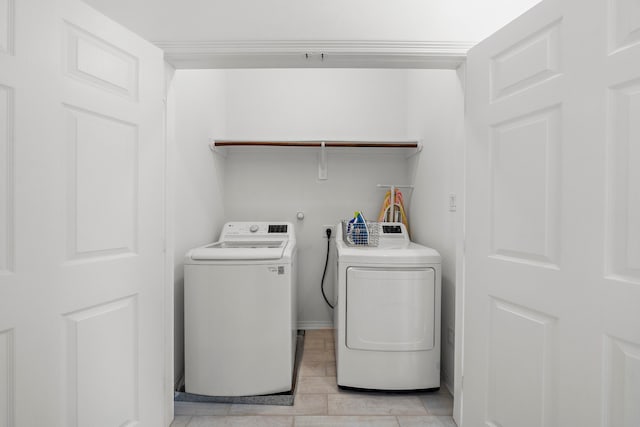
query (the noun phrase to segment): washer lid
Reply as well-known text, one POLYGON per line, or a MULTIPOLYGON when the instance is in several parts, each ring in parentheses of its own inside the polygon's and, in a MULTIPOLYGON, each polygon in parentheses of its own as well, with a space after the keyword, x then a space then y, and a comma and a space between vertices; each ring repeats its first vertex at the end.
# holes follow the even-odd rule
POLYGON ((188 257, 194 260, 261 260, 282 259, 287 241, 288 240, 244 240, 242 241, 220 241, 209 245, 194 249, 189 253, 188 257))

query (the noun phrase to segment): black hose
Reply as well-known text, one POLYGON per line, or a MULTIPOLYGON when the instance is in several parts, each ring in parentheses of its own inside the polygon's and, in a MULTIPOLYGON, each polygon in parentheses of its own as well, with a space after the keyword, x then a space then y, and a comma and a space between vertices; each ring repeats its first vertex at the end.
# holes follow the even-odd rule
POLYGON ((324 282, 326 274, 329 257, 330 245, 331 231, 330 227, 326 229, 327 240, 327 244, 326 259, 322 278, 321 283, 321 287, 322 295, 324 299, 328 306, 332 309, 334 309, 334 307, 329 301, 325 293, 324 288, 324 282))

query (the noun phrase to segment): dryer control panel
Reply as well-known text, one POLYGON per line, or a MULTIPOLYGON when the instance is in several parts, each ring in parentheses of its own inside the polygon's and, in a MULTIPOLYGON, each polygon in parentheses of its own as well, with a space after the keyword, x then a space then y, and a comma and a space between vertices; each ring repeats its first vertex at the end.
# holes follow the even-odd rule
POLYGON ((399 225, 387 225, 383 224, 382 227, 382 233, 385 234, 402 234, 403 231, 401 226, 399 225))
POLYGON ((385 248, 394 247, 406 247, 410 243, 410 239, 408 233, 404 224, 391 222, 387 223, 382 222, 380 225, 379 247, 385 248))

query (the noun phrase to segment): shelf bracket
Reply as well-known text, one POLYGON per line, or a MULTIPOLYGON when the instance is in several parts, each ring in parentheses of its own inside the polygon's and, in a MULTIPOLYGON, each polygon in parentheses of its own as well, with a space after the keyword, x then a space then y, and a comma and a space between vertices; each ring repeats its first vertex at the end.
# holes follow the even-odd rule
POLYGON ((219 147, 216 145, 216 141, 213 137, 209 139, 209 144, 208 144, 210 151, 225 158, 227 157, 227 153, 225 149, 225 147, 219 147))
POLYGON ((323 140, 320 145, 319 159, 318 164, 318 180, 327 180, 328 173, 327 172, 327 157, 325 143, 323 140))

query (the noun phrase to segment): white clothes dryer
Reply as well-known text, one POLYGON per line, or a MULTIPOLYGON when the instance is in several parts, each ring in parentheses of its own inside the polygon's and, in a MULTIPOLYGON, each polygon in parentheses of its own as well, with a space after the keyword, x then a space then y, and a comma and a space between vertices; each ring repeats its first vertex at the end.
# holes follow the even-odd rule
POLYGON ((350 246, 344 241, 341 223, 337 228, 336 242, 337 252, 337 277, 334 293, 337 297, 334 312, 334 317, 337 382, 339 386, 365 389, 396 390, 434 389, 440 387, 440 365, 441 257, 437 251, 410 241, 405 226, 401 223, 382 223, 380 229, 379 245, 375 247, 361 246, 350 246))
POLYGON ((296 241, 292 224, 285 222, 230 222, 225 224, 218 242, 191 250, 186 254, 184 267, 185 279, 185 392, 211 396, 242 396, 278 393, 291 390, 295 357, 297 332, 296 305, 296 241))

